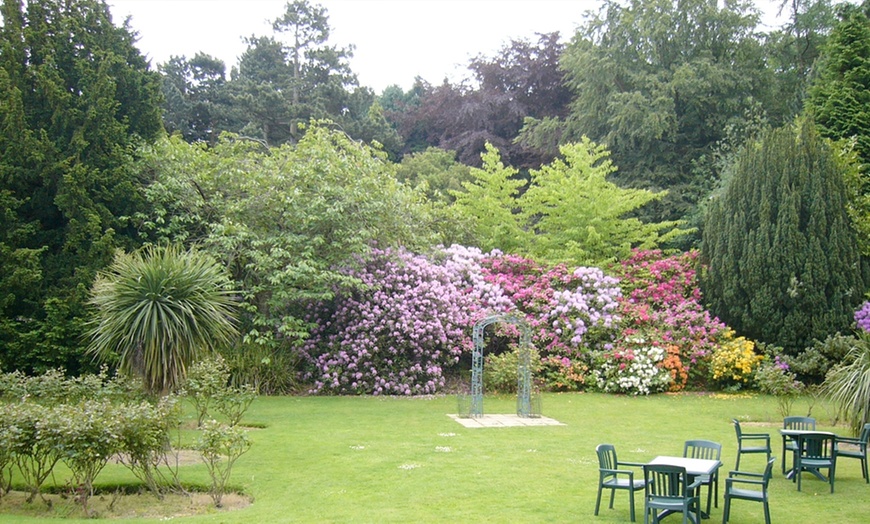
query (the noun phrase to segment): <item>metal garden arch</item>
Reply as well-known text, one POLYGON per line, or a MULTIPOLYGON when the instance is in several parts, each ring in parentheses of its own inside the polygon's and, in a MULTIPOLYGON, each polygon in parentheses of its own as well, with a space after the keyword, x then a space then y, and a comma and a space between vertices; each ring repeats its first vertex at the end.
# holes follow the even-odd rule
POLYGON ((530 327, 527 321, 513 314, 500 314, 486 317, 475 324, 473 328, 473 337, 474 347, 472 357, 472 376, 470 417, 483 417, 483 369, 484 329, 491 324, 502 322, 513 324, 519 327, 521 334, 519 352, 518 379, 517 416, 528 418, 532 416, 531 395, 531 377, 530 368, 531 342, 530 327))

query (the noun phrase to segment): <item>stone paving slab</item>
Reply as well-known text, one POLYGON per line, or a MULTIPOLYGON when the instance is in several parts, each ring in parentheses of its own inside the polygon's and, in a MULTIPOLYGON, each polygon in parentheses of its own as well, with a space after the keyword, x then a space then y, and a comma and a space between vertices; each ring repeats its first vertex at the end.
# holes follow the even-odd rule
POLYGON ((454 414, 449 414, 448 416, 467 428, 502 427, 544 426, 565 425, 557 420, 543 416, 531 418, 521 417, 515 414, 490 414, 479 417, 460 417, 454 414))

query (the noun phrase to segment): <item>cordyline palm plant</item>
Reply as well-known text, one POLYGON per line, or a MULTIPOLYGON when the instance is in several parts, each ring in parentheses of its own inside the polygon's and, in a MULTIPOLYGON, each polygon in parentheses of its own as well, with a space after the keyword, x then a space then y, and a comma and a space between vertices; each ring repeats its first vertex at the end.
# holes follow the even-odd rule
POLYGON ((228 279, 214 260, 205 254, 194 250, 186 251, 176 247, 149 247, 129 254, 119 253, 109 268, 99 274, 92 288, 90 303, 97 308, 91 323, 89 352, 102 361, 116 361, 123 372, 142 376, 147 391, 162 395, 177 388, 185 376, 187 368, 206 354, 232 341, 237 334, 234 315, 235 307, 228 279))
POLYGON ((861 427, 870 421, 870 335, 861 333, 857 336, 855 343, 841 364, 829 371, 823 385, 823 390, 846 418, 856 436, 861 427))

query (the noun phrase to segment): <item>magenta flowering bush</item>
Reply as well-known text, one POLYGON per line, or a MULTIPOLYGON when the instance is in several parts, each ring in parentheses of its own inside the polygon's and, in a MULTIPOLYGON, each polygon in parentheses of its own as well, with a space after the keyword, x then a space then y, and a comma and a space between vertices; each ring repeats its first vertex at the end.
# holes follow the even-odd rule
POLYGON ((462 353, 470 351, 472 344, 470 337, 471 319, 478 306, 472 299, 474 295, 461 285, 466 280, 452 267, 436 264, 423 256, 401 251, 375 249, 359 269, 346 271, 348 275, 359 280, 363 286, 337 292, 332 303, 319 305, 309 320, 316 325, 301 351, 311 366, 306 378, 313 383, 312 393, 393 395, 432 394, 445 385, 444 370, 455 364, 462 353))
MULTIPOLYGON (((623 337, 641 336, 660 345, 677 348, 681 367, 688 372, 687 380, 690 385, 703 388, 709 377, 709 362, 718 340, 726 331, 726 326, 701 306, 701 296, 694 268, 697 262, 698 252, 692 251, 672 256, 665 256, 659 250, 635 250, 631 257, 620 264, 621 284, 624 296, 619 310, 623 317, 623 337)), ((687 384, 673 384, 671 390, 680 389, 687 384)))
POLYGON ((870 332, 870 301, 865 301, 857 311, 856 309, 854 316, 857 326, 857 328, 865 332, 870 332))

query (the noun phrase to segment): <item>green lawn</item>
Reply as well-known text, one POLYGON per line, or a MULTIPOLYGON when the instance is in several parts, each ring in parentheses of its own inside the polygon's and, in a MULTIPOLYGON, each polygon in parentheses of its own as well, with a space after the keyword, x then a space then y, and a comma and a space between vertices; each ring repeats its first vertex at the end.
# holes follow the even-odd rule
MULTIPOLYGON (((660 454, 682 454, 682 441, 698 437, 723 443, 723 476, 734 466, 736 441, 731 419, 764 424, 744 426, 744 431, 771 433, 775 456, 781 456, 781 443, 777 428, 782 421, 773 398, 684 394, 635 398, 593 394, 548 394, 543 398, 543 415, 562 421, 565 426, 466 429, 446 415, 456 412, 456 399, 448 396, 429 399, 309 397, 259 398, 244 420, 266 428, 250 430, 254 448, 237 462, 232 481, 255 499, 247 509, 172 520, 176 522, 250 523, 299 522, 373 523, 406 522, 628 522, 627 494, 619 491, 613 511, 604 505, 598 518, 593 516, 598 474, 594 446, 604 442, 615 444, 621 460, 642 462, 660 454)), ((773 522, 797 522, 809 519, 840 523, 864 523, 870 518, 870 486, 864 483, 856 460, 840 461, 835 494, 830 494, 827 485, 807 474, 801 492, 776 469, 771 485, 771 511, 773 522)), ((734 501, 731 522, 735 524, 763 522, 761 504, 734 501)), ((512 413, 515 409, 514 397, 487 397, 484 403, 484 413, 512 413)), ((830 428, 831 415, 824 405, 816 404, 812 410, 822 428, 845 433, 845 427, 830 428)), ((98 482, 120 482, 128 474, 113 466, 98 478, 98 482)), ((748 455, 740 459, 744 470, 761 470, 764 456, 748 455)), ((183 478, 206 482, 203 466, 191 465, 183 478)), ((0 522, 39 522, 39 520, 0 515, 0 522)), ((806 414, 810 403, 799 400, 792 414, 806 414)), ((722 500, 710 522, 722 522, 722 500)), ((642 496, 637 496, 637 514, 642 523, 642 496)))

